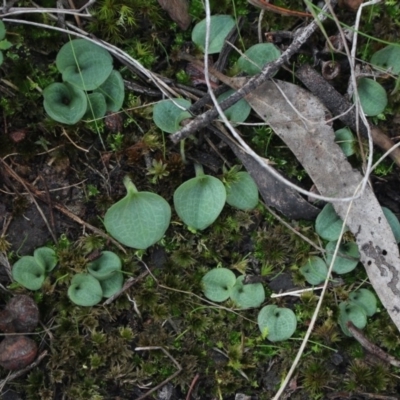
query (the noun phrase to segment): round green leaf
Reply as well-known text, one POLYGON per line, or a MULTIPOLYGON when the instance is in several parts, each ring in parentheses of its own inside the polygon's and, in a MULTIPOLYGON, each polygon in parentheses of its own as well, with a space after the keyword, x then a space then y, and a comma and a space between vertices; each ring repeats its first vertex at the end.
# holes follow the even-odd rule
MULTIPOLYGON (((333 266, 333 271, 338 274, 344 274, 349 272, 353 270, 357 265, 360 259, 360 255, 357 244, 353 242, 349 242, 340 244, 338 253, 333 266)), ((326 261, 327 265, 330 265, 336 247, 337 241, 331 241, 326 246, 326 261)))
POLYGON ((259 307, 263 303, 265 299, 265 291, 263 286, 261 283, 247 284, 243 284, 244 276, 242 275, 237 278, 235 284, 232 289, 230 297, 235 304, 239 307, 243 309, 259 307))
POLYGON ((181 98, 176 98, 172 100, 163 100, 154 105, 153 112, 153 120, 157 127, 158 127, 165 132, 170 133, 174 133, 178 131, 181 127, 180 122, 185 119, 192 118, 192 116, 189 112, 185 110, 189 108, 191 104, 189 101, 181 98), (175 103, 184 108, 184 109, 179 108, 175 103))
POLYGON ((125 95, 124 88, 124 83, 121 74, 117 71, 113 70, 106 80, 97 90, 102 93, 105 98, 106 103, 107 111, 116 112, 120 110, 122 106, 124 99, 125 95))
POLYGON ((174 203, 177 214, 183 221, 187 225, 191 228, 197 230, 204 230, 215 221, 223 209, 226 199, 226 191, 222 182, 217 178, 207 175, 203 175, 191 179, 185 182, 178 187, 174 194, 174 203))
POLYGON ((44 104, 45 110, 50 117, 56 121, 67 124, 72 125, 78 122, 85 114, 87 107, 87 99, 85 94, 82 90, 67 83, 52 83, 43 90, 44 104))
POLYGON ((250 75, 255 75, 261 72, 262 68, 268 63, 274 61, 279 58, 281 53, 278 48, 274 45, 270 43, 259 43, 251 47, 239 58, 238 62, 238 66, 240 70, 250 75))
POLYGON ((88 270, 90 274, 100 281, 107 279, 117 271, 121 271, 122 264, 120 259, 117 254, 110 251, 103 251, 100 257, 93 261, 88 264, 88 270))
POLYGON ((100 283, 103 293, 103 297, 109 298, 122 289, 123 283, 124 277, 123 279, 123 274, 120 272, 114 272, 114 273, 110 275, 107 279, 100 281, 100 283))
POLYGON ((400 74, 400 46, 397 44, 393 44, 387 46, 373 54, 371 59, 371 63, 375 66, 380 67, 386 70, 390 69, 390 72, 394 74, 400 74))
POLYGON ((5 37, 6 33, 6 29, 4 24, 2 20, 0 20, 0 40, 3 40, 5 37))
MULTIPOLYGON (((211 54, 219 53, 224 45, 225 40, 227 36, 231 30, 235 25, 235 21, 231 16, 227 15, 215 15, 210 17, 210 32, 208 53, 211 54)), ((192 31, 192 41, 204 52, 205 48, 206 28, 206 18, 197 24, 192 31)))
MULTIPOLYGON (((315 228, 318 235, 324 239, 329 241, 333 241, 339 238, 342 227, 343 222, 340 218, 336 213, 332 204, 328 202, 324 207, 317 217, 316 219, 315 228)), ((345 232, 349 229, 346 227, 344 231, 345 232)))
POLYGON ((214 268, 208 272, 204 275, 201 282, 204 294, 209 300, 216 302, 221 302, 226 300, 230 297, 232 289, 236 281, 236 277, 234 273, 230 270, 226 268, 214 268))
MULTIPOLYGON (((224 113, 230 122, 235 123, 240 123, 245 121, 248 117, 251 111, 251 108, 249 104, 246 100, 242 98, 242 99, 226 110, 225 109, 224 113)), ((219 96, 217 100, 220 103, 236 91, 231 89, 225 92, 219 96)))
POLYGON ((71 301, 76 304, 80 306, 92 306, 99 303, 102 299, 103 295, 102 289, 98 280, 89 274, 77 274, 72 278, 70 286, 68 290, 68 295, 71 301))
POLYGON ((88 104, 86 112, 83 119, 88 119, 92 120, 99 119, 103 118, 106 113, 107 109, 106 100, 102 93, 94 92, 87 95, 88 104))
POLYGON ((391 228, 397 243, 400 243, 400 223, 398 219, 394 213, 389 209, 385 207, 382 207, 382 210, 391 228))
POLYGON ((42 266, 38 264, 33 256, 23 256, 13 265, 12 272, 13 279, 29 290, 36 290, 40 289, 45 279, 45 270, 42 266))
POLYGON ((1 50, 0 53, 0 64, 1 66, 4 60, 3 52, 1 50))
POLYGON ((349 301, 363 308, 367 316, 373 316, 377 310, 377 300, 374 294, 369 289, 361 288, 349 294, 349 301))
POLYGON ((107 50, 85 39, 76 39, 68 42, 61 48, 56 58, 56 64, 58 69, 62 74, 63 81, 68 82, 76 86, 85 91, 94 90, 104 83, 110 74, 113 68, 112 62, 112 58, 107 50))
POLYGON ((162 238, 169 225, 171 217, 171 209, 167 201, 157 194, 148 192, 138 192, 132 182, 126 179, 124 180, 127 190, 127 195, 122 199, 109 208, 104 217, 104 225, 111 236, 126 246, 138 249, 146 249, 158 241, 162 238))
POLYGON ((241 210, 249 210, 254 208, 257 206, 259 198, 257 185, 251 175, 245 171, 241 171, 236 174, 236 179, 228 185, 226 187, 226 191, 227 195, 226 202, 230 205, 241 210))
POLYGON ((387 94, 384 88, 377 82, 371 79, 367 78, 360 78, 357 83, 357 87, 361 105, 364 112, 367 116, 375 116, 382 113, 386 107, 388 102, 387 94))
POLYGON ((305 277, 306 281, 312 285, 317 285, 324 281, 325 281, 328 272, 328 268, 326 264, 322 258, 315 256, 313 256, 308 259, 307 263, 303 265, 300 269, 301 274, 305 277))
POLYGON ((8 50, 11 46, 12 48, 12 43, 5 39, 4 40, 0 40, 0 50, 8 50))
POLYGON ((346 156, 347 158, 355 153, 355 146, 356 142, 353 134, 350 129, 346 128, 343 128, 336 131, 335 132, 335 142, 339 145, 346 156))
POLYGON ((295 331, 297 326, 296 316, 292 310, 287 308, 279 308, 275 305, 268 305, 262 308, 258 316, 258 325, 260 330, 263 335, 267 335, 267 339, 273 342, 285 340, 289 339, 295 331))
POLYGON ((46 247, 41 247, 34 250, 34 257, 37 263, 44 269, 46 273, 48 273, 54 269, 57 264, 57 259, 55 251, 53 249, 46 247))
POLYGON ((350 332, 347 327, 347 322, 351 321, 357 328, 362 329, 364 328, 367 322, 367 317, 366 313, 364 309, 358 305, 352 302, 343 302, 339 304, 339 317, 338 321, 341 328, 345 335, 352 336, 350 332))

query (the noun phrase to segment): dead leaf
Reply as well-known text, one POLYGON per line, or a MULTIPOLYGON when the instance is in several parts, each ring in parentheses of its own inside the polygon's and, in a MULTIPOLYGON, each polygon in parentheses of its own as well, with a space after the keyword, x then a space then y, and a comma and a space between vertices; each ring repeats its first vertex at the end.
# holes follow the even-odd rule
MULTIPOLYGON (((325 115, 327 110, 316 97, 298 86, 286 82, 276 81, 268 81, 247 96, 246 99, 258 115, 269 124, 295 155, 312 179, 322 195, 332 197, 350 197, 354 195, 363 177, 359 171, 352 168, 339 146, 335 143, 333 128, 325 123, 325 115)), ((400 261, 399 250, 391 229, 371 188, 367 186, 362 196, 353 201, 347 220, 347 225, 355 237, 361 254, 361 261, 364 265, 372 285, 396 326, 400 331, 400 290, 399 269, 400 261)), ((334 207, 339 216, 344 220, 349 206, 349 202, 333 202, 334 207)))
POLYGON ((177 23, 179 27, 183 30, 185 30, 189 27, 191 22, 191 18, 188 11, 189 9, 188 0, 158 0, 158 2, 163 9, 168 12, 169 15, 172 20, 177 23))

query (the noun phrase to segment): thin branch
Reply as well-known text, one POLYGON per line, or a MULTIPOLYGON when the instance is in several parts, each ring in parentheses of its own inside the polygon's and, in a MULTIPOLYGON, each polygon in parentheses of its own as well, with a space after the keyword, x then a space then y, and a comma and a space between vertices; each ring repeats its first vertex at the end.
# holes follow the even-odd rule
POLYGON ((350 321, 347 322, 347 327, 352 335, 361 345, 365 349, 370 353, 381 359, 383 361, 387 362, 396 367, 400 367, 400 360, 399 360, 383 351, 382 349, 367 339, 363 332, 359 329, 350 321))
MULTIPOLYGON (((222 111, 227 109, 267 80, 272 77, 275 72, 282 66, 289 61, 292 56, 297 53, 300 48, 316 30, 319 25, 313 20, 307 27, 302 30, 295 38, 292 43, 284 53, 276 60, 266 65, 260 74, 254 76, 241 88, 218 105, 222 111)), ((178 142, 194 133, 200 129, 205 127, 218 117, 219 113, 217 107, 216 107, 197 117, 194 120, 179 131, 169 137, 175 144, 178 142)), ((326 13, 321 13, 318 20, 323 21, 326 17, 326 13)), ((336 4, 336 0, 332 2, 336 4)))

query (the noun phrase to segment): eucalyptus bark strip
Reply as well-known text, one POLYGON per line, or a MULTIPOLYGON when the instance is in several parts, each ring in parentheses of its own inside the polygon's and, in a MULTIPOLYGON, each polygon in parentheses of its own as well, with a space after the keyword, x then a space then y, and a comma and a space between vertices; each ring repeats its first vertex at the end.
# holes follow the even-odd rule
MULTIPOLYGON (((334 116, 338 116, 341 121, 348 126, 355 132, 357 132, 357 119, 355 107, 352 108, 352 103, 346 99, 335 89, 316 71, 309 65, 305 64, 296 71, 296 77, 316 96, 320 99, 323 104, 329 109, 334 116)), ((389 137, 383 133, 381 129, 371 124, 370 129, 373 141, 377 145, 385 152, 389 150, 395 145, 389 137)), ((395 148, 389 155, 400 168, 400 148, 395 148)), ((367 129, 360 117, 358 125, 359 131, 363 137, 367 137, 367 129)))
MULTIPOLYGON (((298 86, 285 82, 269 80, 245 97, 255 112, 270 125, 291 150, 312 179, 320 193, 325 196, 341 198, 351 197, 357 194, 363 178, 362 174, 351 166, 340 147, 336 144, 333 129, 325 121, 326 109, 316 97, 298 86)), ((346 224, 354 235, 361 255, 361 259, 373 287, 396 326, 400 332, 400 262, 399 249, 390 226, 371 187, 367 185, 363 193, 351 203, 337 200, 332 202, 336 212, 343 220, 347 217, 346 224)))

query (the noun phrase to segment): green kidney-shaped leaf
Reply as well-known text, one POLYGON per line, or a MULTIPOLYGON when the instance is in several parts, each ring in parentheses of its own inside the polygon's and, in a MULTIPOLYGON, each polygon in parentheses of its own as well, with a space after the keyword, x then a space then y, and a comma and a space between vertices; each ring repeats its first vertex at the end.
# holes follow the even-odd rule
POLYGON ((297 324, 296 316, 292 310, 287 308, 280 308, 275 305, 268 305, 262 308, 258 316, 258 325, 260 330, 263 335, 267 334, 267 339, 273 342, 285 340, 290 338, 296 330, 297 324))
POLYGON ((387 94, 384 88, 377 82, 371 79, 367 78, 360 78, 357 83, 357 87, 361 105, 364 112, 367 116, 375 116, 382 113, 386 107, 388 102, 387 94))
MULTIPOLYGON (((251 107, 245 99, 241 99, 236 103, 232 106, 227 109, 224 112, 229 121, 233 123, 240 123, 245 121, 248 117, 251 111, 251 107)), ((220 103, 236 91, 231 89, 225 92, 219 96, 217 100, 220 103)))
POLYGON ((4 60, 3 52, 1 50, 0 53, 0 64, 1 66, 4 60))
POLYGON ((44 269, 46 273, 48 273, 54 269, 57 264, 57 259, 55 251, 53 249, 46 247, 41 247, 34 250, 34 257, 37 263, 44 269))
POLYGON ((106 103, 107 111, 116 112, 120 110, 122 106, 125 97, 124 84, 121 74, 117 71, 113 70, 104 83, 96 90, 103 94, 105 98, 106 103))
POLYGON ((2 20, 0 20, 0 40, 3 40, 5 37, 6 33, 6 29, 4 24, 2 20))
POLYGON ((13 265, 12 272, 13 279, 29 290, 36 290, 40 289, 45 279, 45 270, 42 266, 38 264, 33 256, 23 256, 13 265))
POLYGON ((265 299, 265 291, 263 285, 260 283, 247 284, 243 284, 244 276, 242 275, 237 278, 235 284, 232 289, 230 297, 235 304, 239 307, 243 309, 259 307, 263 303, 265 299))
MULTIPOLYGON (((349 272, 353 270, 357 265, 360 259, 360 255, 357 244, 353 242, 349 242, 340 244, 338 253, 333 266, 333 271, 338 274, 344 274, 349 272)), ((326 261, 327 265, 330 265, 338 241, 331 241, 326 246, 326 261)))
POLYGON ((226 186, 226 191, 227 195, 226 202, 230 205, 241 210, 249 210, 254 208, 257 206, 259 198, 257 185, 251 175, 245 171, 241 171, 236 174, 236 179, 232 182, 228 183, 230 184, 226 186))
POLYGON ((88 264, 88 270, 90 274, 100 281, 107 279, 113 274, 117 271, 120 271, 122 266, 121 260, 118 255, 113 252, 109 251, 103 251, 100 257, 93 261, 88 264))
POLYGON ((338 321, 341 328, 344 333, 348 336, 352 336, 347 326, 347 322, 351 321, 357 328, 362 329, 364 328, 367 322, 367 316, 365 310, 360 306, 352 302, 343 302, 339 304, 339 317, 338 321))
POLYGON ((201 282, 204 294, 209 300, 216 302, 221 302, 226 300, 230 297, 232 289, 236 282, 236 277, 234 273, 230 270, 226 268, 214 268, 208 272, 204 275, 201 282))
POLYGON ((72 278, 70 286, 68 290, 68 295, 71 301, 76 304, 80 306, 92 306, 99 303, 103 296, 102 288, 98 280, 89 274, 77 274, 72 278))
POLYGON ((124 277, 123 279, 123 274, 120 272, 114 272, 114 273, 110 275, 107 279, 99 281, 103 292, 103 297, 109 298, 122 289, 123 283, 124 277))
POLYGON ((184 110, 189 108, 191 104, 189 101, 181 98, 176 98, 172 100, 163 100, 154 105, 153 112, 153 120, 157 127, 165 132, 170 133, 174 133, 178 131, 181 127, 180 122, 185 119, 191 118, 192 116, 189 112, 184 110), (179 108, 175 103, 184 108, 184 109, 179 108))
MULTIPOLYGON (((235 21, 231 16, 227 15, 215 15, 210 17, 210 33, 208 53, 211 54, 219 53, 224 45, 225 40, 227 36, 231 30, 235 25, 235 21)), ((206 28, 206 20, 204 19, 197 24, 192 31, 192 41, 204 52, 205 48, 206 28)))
POLYGON ((82 90, 67 83, 52 83, 43 90, 44 104, 45 110, 50 117, 56 121, 70 125, 77 123, 84 115, 87 109, 87 99, 85 94, 82 90))
POLYGON ((328 272, 328 268, 325 262, 322 258, 315 256, 311 256, 308 260, 300 269, 301 274, 305 277, 306 281, 312 285, 317 285, 324 281, 325 281, 328 272))
POLYGON ((4 40, 0 40, 0 50, 8 50, 11 46, 12 48, 12 43, 5 39, 4 40))
MULTIPOLYGON (((318 235, 324 239, 330 241, 334 241, 339 238, 342 227, 343 222, 340 218, 336 213, 331 203, 327 203, 317 217, 316 219, 315 228, 318 235)), ((346 227, 344 231, 345 232, 349 229, 346 227)))
POLYGON ((354 303, 363 308, 367 316, 373 316, 377 310, 377 300, 375 295, 369 289, 361 288, 349 294, 349 298, 350 302, 354 303))
POLYGON ((400 48, 399 44, 393 44, 387 46, 373 54, 371 60, 371 64, 382 68, 386 70, 389 69, 391 73, 396 74, 400 74, 400 48))
POLYGON ((93 90, 97 88, 106 81, 113 68, 111 55, 103 48, 85 39, 76 39, 68 42, 61 48, 56 58, 56 63, 58 70, 62 73, 63 81, 68 82, 86 91, 93 90))
POLYGON ((259 43, 251 47, 239 58, 238 62, 238 66, 240 70, 250 75, 255 75, 261 72, 262 68, 268 63, 274 61, 279 58, 281 53, 278 48, 274 45, 270 43, 259 43))
POLYGON ((122 199, 109 208, 104 217, 104 224, 109 234, 121 243, 129 247, 140 249, 146 249, 158 241, 162 238, 169 225, 171 217, 171 209, 167 201, 157 194, 148 192, 138 192, 134 186, 129 180, 125 179, 125 184, 127 188, 127 195, 122 199))
POLYGON ((400 243, 400 223, 398 219, 394 213, 389 209, 385 207, 382 207, 382 210, 391 228, 397 243, 400 243))
POLYGON ((99 119, 103 118, 107 111, 107 107, 105 98, 102 93, 94 92, 87 95, 88 104, 86 112, 83 119, 88 119, 92 120, 99 119))
POLYGON ((195 230, 203 230, 213 223, 217 218, 223 209, 226 199, 226 191, 222 182, 217 178, 207 175, 203 175, 191 179, 185 182, 178 187, 174 194, 174 203, 176 211, 178 215, 186 225, 195 230))
POLYGON ((355 153, 355 146, 356 142, 353 134, 350 129, 346 128, 343 128, 336 131, 335 132, 335 142, 339 145, 346 156, 347 158, 355 153))

